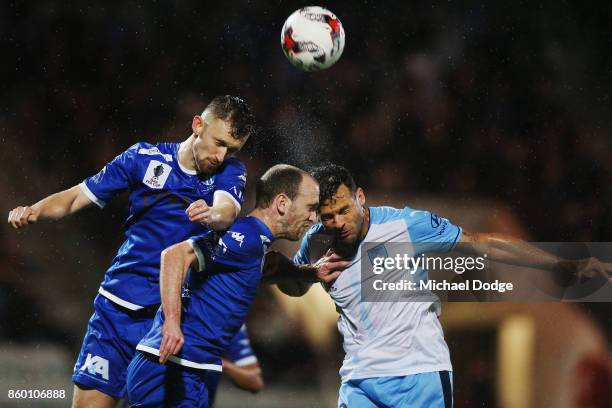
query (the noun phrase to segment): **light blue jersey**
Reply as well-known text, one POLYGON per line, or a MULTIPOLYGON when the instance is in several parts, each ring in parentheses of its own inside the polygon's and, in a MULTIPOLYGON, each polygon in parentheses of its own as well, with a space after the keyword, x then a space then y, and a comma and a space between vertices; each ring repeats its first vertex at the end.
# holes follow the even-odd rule
MULTIPOLYGON (((343 337, 346 356, 340 371, 342 381, 374 377, 404 376, 419 373, 452 370, 449 353, 438 318, 440 302, 362 302, 361 268, 363 243, 381 243, 390 254, 395 249, 388 243, 406 243, 405 247, 410 256, 418 256, 425 252, 443 253, 452 250, 460 238, 462 230, 445 219, 427 211, 414 210, 410 208, 399 209, 388 207, 370 207, 370 226, 367 234, 351 260, 351 264, 327 290, 334 301, 340 314, 338 328, 343 337)), ((330 248, 334 246, 334 237, 319 224, 312 227, 304 238, 293 262, 299 264, 316 262, 330 248)), ((416 279, 427 279, 426 271, 418 270, 416 279)))

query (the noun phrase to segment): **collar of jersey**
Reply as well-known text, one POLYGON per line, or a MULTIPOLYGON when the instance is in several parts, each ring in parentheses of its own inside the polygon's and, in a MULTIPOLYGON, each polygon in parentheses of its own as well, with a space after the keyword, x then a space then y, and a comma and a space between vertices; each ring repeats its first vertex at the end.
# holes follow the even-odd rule
POLYGON ((191 170, 184 167, 181 163, 179 159, 178 153, 183 145, 184 142, 183 142, 178 145, 178 148, 175 153, 176 160, 181 171, 189 175, 197 175, 197 171, 195 170, 191 170))
POLYGON ((259 226, 264 234, 269 240, 274 242, 275 238, 268 226, 261 220, 257 217, 249 215, 245 217, 247 218, 251 218, 255 220, 255 221, 259 226))

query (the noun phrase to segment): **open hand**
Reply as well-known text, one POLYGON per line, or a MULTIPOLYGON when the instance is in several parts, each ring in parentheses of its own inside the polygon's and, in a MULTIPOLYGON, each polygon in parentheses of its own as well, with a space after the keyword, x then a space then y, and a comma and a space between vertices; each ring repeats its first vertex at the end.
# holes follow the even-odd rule
POLYGON ((187 214, 191 222, 197 222, 207 226, 211 224, 214 220, 213 221, 214 212, 213 208, 208 205, 204 200, 200 199, 190 204, 186 210, 186 214, 187 214))
POLYGON ((612 263, 607 263, 599 261, 597 258, 591 257, 576 261, 577 263, 576 272, 576 276, 580 279, 587 279, 599 276, 604 278, 610 283, 612 283, 612 263))
POLYGON ((184 337, 180 327, 180 323, 173 320, 165 320, 162 329, 162 336, 163 336, 159 352, 159 361, 161 364, 165 364, 169 357, 179 352, 184 344, 184 337))
POLYGON ((316 270, 316 279, 322 282, 330 283, 337 279, 344 269, 352 263, 348 261, 342 261, 342 257, 336 253, 330 248, 323 257, 320 258, 313 266, 316 270))

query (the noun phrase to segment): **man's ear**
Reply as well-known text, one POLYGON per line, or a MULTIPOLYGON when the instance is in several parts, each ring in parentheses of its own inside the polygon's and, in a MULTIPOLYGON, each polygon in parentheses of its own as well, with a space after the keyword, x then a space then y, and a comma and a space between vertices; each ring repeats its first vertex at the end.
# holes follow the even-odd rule
POLYGON ((273 204, 274 202, 274 207, 278 213, 282 216, 284 216, 288 211, 291 204, 291 201, 287 195, 283 193, 279 193, 275 198, 273 204))
POLYGON ((192 124, 192 128, 193 134, 198 138, 200 134, 202 129, 205 125, 205 123, 202 117, 198 115, 193 116, 192 124))
POLYGON ((366 201, 365 197, 365 193, 363 189, 360 187, 359 186, 356 190, 356 198, 359 205, 363 207, 364 206, 366 201))

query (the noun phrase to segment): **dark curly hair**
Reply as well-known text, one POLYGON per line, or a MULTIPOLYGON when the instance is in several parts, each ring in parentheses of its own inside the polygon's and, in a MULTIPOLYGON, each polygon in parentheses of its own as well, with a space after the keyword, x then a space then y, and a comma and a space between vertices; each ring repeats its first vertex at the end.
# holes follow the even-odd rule
POLYGON ((356 184, 350 172, 345 167, 335 164, 329 163, 315 168, 310 171, 311 174, 319 184, 320 193, 319 196, 319 202, 321 203, 332 198, 336 193, 339 187, 343 184, 348 187, 351 193, 354 194, 356 190, 356 184))
POLYGON ((240 140, 247 138, 256 132, 256 128, 254 115, 250 106, 242 99, 238 97, 229 95, 215 96, 206 108, 204 112, 209 111, 218 119, 225 121, 230 125, 230 133, 233 138, 240 140))

